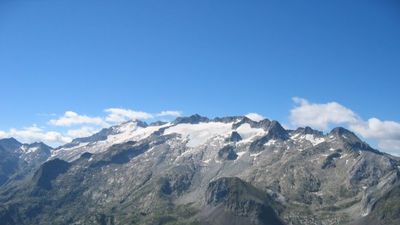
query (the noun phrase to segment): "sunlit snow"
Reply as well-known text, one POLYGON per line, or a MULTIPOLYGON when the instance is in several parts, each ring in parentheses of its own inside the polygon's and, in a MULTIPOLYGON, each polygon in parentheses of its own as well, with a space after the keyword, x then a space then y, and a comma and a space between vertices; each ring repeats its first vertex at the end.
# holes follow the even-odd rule
POLYGON ((181 134, 183 138, 188 138, 189 140, 187 144, 188 147, 196 147, 201 145, 207 142, 211 138, 219 135, 222 136, 227 136, 231 134, 232 123, 212 122, 207 123, 191 124, 179 124, 175 126, 169 128, 164 131, 164 134, 170 134, 174 133, 181 134))

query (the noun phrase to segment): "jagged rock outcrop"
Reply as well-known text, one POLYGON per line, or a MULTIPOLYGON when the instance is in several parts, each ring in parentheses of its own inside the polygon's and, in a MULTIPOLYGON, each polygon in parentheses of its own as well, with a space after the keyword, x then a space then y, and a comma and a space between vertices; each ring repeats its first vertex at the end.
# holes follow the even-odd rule
POLYGON ((33 177, 33 180, 36 186, 37 187, 43 189, 49 190, 52 187, 51 182, 56 179, 59 175, 64 173, 69 169, 70 165, 69 163, 59 159, 55 159, 44 163, 38 170, 33 177))
POLYGON ((202 219, 205 224, 226 225, 230 224, 235 225, 245 224, 270 225, 282 225, 284 224, 278 216, 274 208, 278 208, 268 195, 249 184, 236 177, 223 177, 211 182, 208 186, 206 193, 206 206, 203 210, 202 219))
POLYGON ((20 180, 35 170, 44 162, 49 158, 51 154, 52 148, 40 142, 29 144, 23 144, 19 142, 13 138, 8 138, 4 139, 0 139, 0 186, 8 182, 12 179, 20 180))

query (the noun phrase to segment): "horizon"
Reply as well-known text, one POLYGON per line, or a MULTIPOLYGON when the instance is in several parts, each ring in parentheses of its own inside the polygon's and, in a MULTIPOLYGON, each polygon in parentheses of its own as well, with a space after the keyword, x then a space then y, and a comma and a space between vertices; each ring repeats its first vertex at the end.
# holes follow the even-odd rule
POLYGON ((400 18, 398 11, 400 4, 393 0, 369 1, 302 2, 256 1, 251 3, 222 1, 170 1, 166 2, 148 1, 52 1, 48 0, 34 1, 0 1, 0 64, 2 104, 0 122, 0 138, 13 137, 24 142, 42 141, 53 146, 67 143, 74 138, 89 136, 104 128, 133 118, 146 121, 171 120, 178 116, 197 114, 209 117, 250 114, 279 121, 286 128, 306 126, 325 132, 337 126, 342 126, 352 131, 376 149, 400 156, 400 112, 398 85, 400 81, 400 18))
MULTIPOLYGON (((216 119, 226 118, 233 117, 240 117, 247 118, 255 122, 259 122, 264 120, 275 121, 279 123, 285 130, 290 131, 295 131, 301 128, 310 128, 316 131, 321 132, 325 136, 330 134, 334 130, 338 128, 342 128, 354 133, 355 131, 352 130, 339 125, 337 126, 330 126, 328 130, 320 130, 315 128, 308 125, 293 127, 288 127, 285 125, 280 123, 279 121, 264 117, 262 115, 255 113, 251 113, 244 115, 232 115, 219 117, 219 116, 214 117, 210 118, 206 116, 195 113, 195 114, 185 116, 183 115, 178 116, 173 120, 149 120, 131 119, 120 122, 113 124, 108 124, 108 126, 102 128, 94 133, 88 134, 88 136, 82 136, 76 137, 67 142, 60 144, 56 145, 52 145, 41 140, 34 141, 29 143, 23 142, 12 136, 0 138, 0 140, 8 139, 12 139, 22 144, 31 144, 42 143, 54 149, 57 149, 67 144, 72 143, 76 139, 89 137, 96 134, 105 129, 108 129, 113 127, 117 127, 127 123, 134 122, 141 122, 146 124, 146 126, 157 126, 153 124, 156 123, 161 122, 165 123, 169 123, 173 124, 177 119, 182 118, 189 118, 195 116, 202 117, 211 120, 204 123, 211 122, 216 119)), ((399 157, 400 155, 396 152, 385 152, 387 153, 399 157)), ((366 141, 361 137, 355 133, 362 141, 366 141)), ((371 146, 380 151, 382 150, 375 148, 377 147, 371 146)), ((367 142, 368 145, 371 145, 371 143, 367 142)))

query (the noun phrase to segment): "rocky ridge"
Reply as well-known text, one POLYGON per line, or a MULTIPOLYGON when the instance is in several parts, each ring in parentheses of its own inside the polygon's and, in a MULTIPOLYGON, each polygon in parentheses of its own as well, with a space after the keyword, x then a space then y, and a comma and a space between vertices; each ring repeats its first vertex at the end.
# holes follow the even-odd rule
POLYGON ((400 205, 390 200, 398 194, 400 172, 398 159, 374 149, 351 132, 343 128, 335 128, 328 135, 307 127, 294 130, 286 130, 276 121, 265 120, 254 121, 242 116, 210 119, 197 115, 179 118, 172 122, 147 124, 139 121, 131 121, 104 130, 88 138, 76 139, 71 143, 53 150, 47 162, 40 167, 33 176, 25 179, 23 183, 9 183, 0 189, 0 221, 4 224, 215 224, 230 224, 234 221, 241 221, 240 224, 276 224, 309 225, 360 224, 367 219, 378 224, 398 224, 397 211, 400 205), (382 206, 389 207, 388 212, 380 212, 382 206))

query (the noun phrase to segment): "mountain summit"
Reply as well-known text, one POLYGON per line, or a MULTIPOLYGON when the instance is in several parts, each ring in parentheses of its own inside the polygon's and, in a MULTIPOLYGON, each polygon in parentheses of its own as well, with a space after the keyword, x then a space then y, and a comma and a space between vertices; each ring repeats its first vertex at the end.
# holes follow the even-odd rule
POLYGON ((125 224, 201 224, 216 225, 233 224, 332 225, 341 224, 348 225, 363 224, 367 221, 372 221, 376 224, 400 224, 400 204, 394 200, 399 199, 400 163, 396 158, 372 148, 350 131, 343 128, 336 128, 326 134, 308 127, 287 131, 279 122, 267 120, 255 121, 243 116, 227 117, 211 119, 197 115, 178 118, 174 122, 148 124, 138 121, 130 121, 105 129, 89 137, 76 139, 68 144, 52 150, 45 162, 37 166, 30 176, 25 176, 23 182, 11 180, 0 188, 0 224, 10 225, 19 224, 96 224, 106 225, 125 224))

